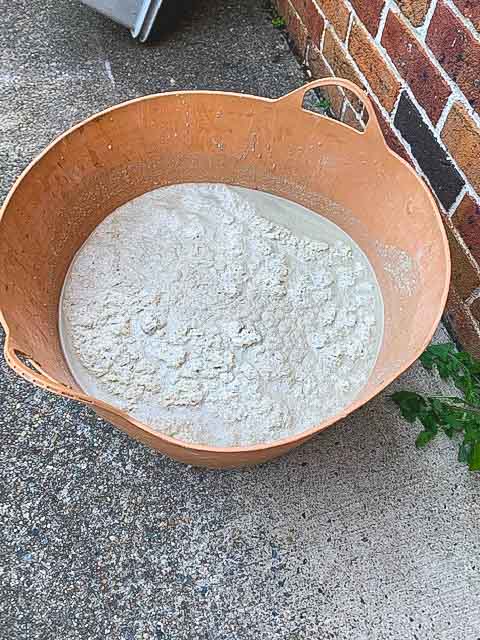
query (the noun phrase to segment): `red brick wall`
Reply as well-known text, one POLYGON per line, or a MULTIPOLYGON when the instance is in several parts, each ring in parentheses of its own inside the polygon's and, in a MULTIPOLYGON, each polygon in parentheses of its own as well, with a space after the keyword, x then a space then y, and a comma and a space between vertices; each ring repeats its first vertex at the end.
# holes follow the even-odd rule
MULTIPOLYGON (((278 9, 310 74, 315 78, 336 75, 351 79, 367 91, 373 101, 388 143, 396 152, 409 161, 434 192, 444 217, 451 249, 453 265, 452 284, 445 317, 453 332, 464 347, 480 356, 480 0, 275 0, 278 9)), ((333 114, 352 125, 362 118, 361 104, 345 100, 342 91, 328 89, 333 114)))

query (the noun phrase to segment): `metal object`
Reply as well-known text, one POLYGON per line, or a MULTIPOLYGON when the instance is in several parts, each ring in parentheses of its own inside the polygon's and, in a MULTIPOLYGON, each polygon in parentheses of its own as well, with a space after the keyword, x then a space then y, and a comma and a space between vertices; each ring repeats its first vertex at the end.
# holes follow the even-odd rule
POLYGON ((132 36, 141 42, 145 42, 148 38, 151 32, 158 14, 163 3, 163 0, 80 0, 85 4, 104 14, 118 23, 130 29, 132 36))

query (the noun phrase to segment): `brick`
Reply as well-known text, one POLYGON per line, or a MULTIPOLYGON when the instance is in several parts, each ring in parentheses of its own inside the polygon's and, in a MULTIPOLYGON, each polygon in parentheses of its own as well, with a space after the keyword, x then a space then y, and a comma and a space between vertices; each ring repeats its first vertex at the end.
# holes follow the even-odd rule
POLYGON ((351 3, 361 21, 372 35, 376 36, 379 26, 381 14, 385 4, 385 0, 351 0, 351 3))
POLYGON ((473 108, 479 111, 480 107, 480 42, 476 40, 472 34, 444 3, 440 0, 431 21, 427 36, 427 43, 441 65, 450 76, 458 85, 473 108))
POLYGON ((335 86, 329 86, 321 88, 324 95, 330 102, 330 111, 336 119, 340 119, 342 111, 344 100, 344 94, 341 89, 335 86))
POLYGON ((288 0, 280 0, 278 3, 280 12, 285 20, 287 30, 293 45, 295 52, 303 56, 308 41, 309 35, 303 23, 295 10, 288 0))
POLYGON ((307 63, 308 67, 310 70, 314 79, 317 79, 331 76, 332 74, 329 69, 323 56, 318 47, 312 44, 309 49, 307 63))
MULTIPOLYGON (((326 63, 325 59, 319 49, 313 45, 310 46, 308 57, 308 66, 312 74, 313 78, 320 78, 331 77, 332 73, 326 63)), ((336 87, 332 85, 321 89, 322 94, 330 101, 332 114, 336 117, 340 115, 342 108, 344 97, 341 91, 336 87)))
POLYGON ((400 85, 393 74, 384 58, 378 50, 375 44, 369 37, 364 28, 356 21, 353 25, 349 40, 349 46, 350 52, 356 63, 367 79, 373 91, 386 109, 391 112, 398 96, 400 85))
POLYGON ((342 111, 344 99, 344 95, 342 91, 338 88, 334 86, 328 87, 322 87, 322 92, 324 93, 325 97, 329 99, 330 103, 330 110, 335 118, 339 119, 342 111))
POLYGON ((347 33, 350 15, 350 12, 347 8, 342 0, 316 0, 318 4, 333 27, 335 31, 341 40, 345 41, 347 33))
POLYGON ((409 143, 412 153, 429 180, 432 188, 447 211, 455 201, 464 185, 464 181, 449 159, 446 153, 436 139, 429 127, 423 120, 420 114, 404 91, 401 97, 394 120, 395 125, 405 140, 409 143))
MULTIPOLYGON (((361 88, 365 88, 360 78, 355 70, 351 61, 350 61, 340 45, 332 34, 331 28, 325 32, 325 39, 323 48, 323 52, 326 59, 336 76, 350 80, 356 84, 361 88)), ((352 106, 357 109, 361 108, 361 101, 356 99, 352 102, 352 106)))
POLYGON ((450 248, 452 267, 452 275, 451 280, 452 284, 462 301, 466 300, 480 284, 480 273, 473 263, 470 259, 467 252, 459 240, 449 222, 445 221, 445 227, 450 248))
POLYGON ((383 134, 386 142, 390 149, 396 153, 410 164, 413 165, 411 158, 409 157, 408 153, 391 127, 375 103, 373 103, 374 108, 383 134))
POLYGON ((387 18, 382 38, 382 43, 402 77, 406 80, 418 101, 424 108, 434 124, 438 122, 451 91, 449 87, 430 60, 414 34, 398 15, 390 11, 387 18))
POLYGON ((397 0, 397 2, 404 15, 408 18, 412 25, 418 27, 423 24, 427 13, 431 3, 431 0, 397 0))
POLYGON ((364 129, 362 122, 357 118, 354 110, 347 104, 342 118, 342 122, 353 128, 358 131, 362 132, 364 129))
POLYGON ((470 311, 473 316, 477 322, 478 323, 480 323, 480 298, 476 298, 470 305, 470 311))
POLYGON ((324 26, 324 20, 313 0, 290 0, 291 3, 300 17, 306 29, 314 44, 319 45, 324 26))
POLYGON ((466 18, 470 19, 473 24, 478 31, 480 31, 480 5, 479 0, 454 0, 456 5, 466 18))
POLYGON ((461 348, 467 350, 475 357, 480 358, 480 337, 478 329, 478 325, 469 312, 468 305, 462 302, 452 286, 449 294, 444 319, 449 331, 455 338, 461 348))
POLYGON ((441 202, 436 194, 431 188, 427 180, 423 179, 426 186, 428 186, 433 198, 434 198, 436 206, 441 214, 447 214, 447 211, 441 202))
POLYGON ((468 114, 464 106, 460 103, 455 103, 452 107, 446 121, 441 134, 442 139, 447 147, 449 152, 464 172, 476 191, 480 193, 480 129, 468 114))
POLYGON ((452 217, 452 221, 454 226, 457 230, 479 266, 480 264, 480 202, 476 202, 469 194, 465 195, 452 217))
POLYGON ((321 92, 325 98, 329 99, 330 105, 329 110, 335 119, 339 119, 342 111, 344 99, 344 95, 342 91, 336 86, 332 85, 332 86, 321 87, 321 92))
MULTIPOLYGON (((308 52, 307 64, 312 74, 313 79, 330 77, 333 75, 328 67, 325 59, 319 49, 313 45, 311 45, 308 52)), ((320 90, 323 96, 329 100, 331 105, 330 110, 334 117, 338 117, 341 113, 344 97, 343 95, 335 85, 325 87, 320 90)))

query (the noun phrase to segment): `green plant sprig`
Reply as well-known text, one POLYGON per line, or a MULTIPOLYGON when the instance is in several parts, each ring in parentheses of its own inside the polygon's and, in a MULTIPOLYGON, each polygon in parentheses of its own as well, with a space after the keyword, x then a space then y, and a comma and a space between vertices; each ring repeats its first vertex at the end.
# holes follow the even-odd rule
POLYGON ((321 109, 325 111, 328 111, 331 107, 331 102, 329 98, 321 97, 323 98, 319 98, 313 103, 313 107, 321 109))
POLYGON ((468 464, 470 471, 480 471, 480 361, 466 352, 458 352, 452 343, 429 346, 420 359, 423 366, 431 372, 435 367, 443 380, 450 381, 463 393, 463 397, 435 395, 425 396, 415 392, 405 391, 394 393, 391 397, 398 406, 403 417, 412 424, 418 420, 423 428, 416 440, 416 447, 423 448, 442 431, 450 438, 457 436, 464 437, 459 445, 458 458, 459 462, 468 464))
POLYGON ((281 16, 278 15, 272 18, 272 23, 273 27, 277 29, 281 29, 285 27, 286 23, 285 19, 281 16))

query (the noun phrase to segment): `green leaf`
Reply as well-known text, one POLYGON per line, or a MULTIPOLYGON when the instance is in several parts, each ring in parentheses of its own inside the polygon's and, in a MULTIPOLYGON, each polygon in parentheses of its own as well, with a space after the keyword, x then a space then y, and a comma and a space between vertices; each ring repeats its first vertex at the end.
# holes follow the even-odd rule
POLYGON ((472 446, 468 460, 469 466, 469 471, 480 471, 480 442, 477 442, 472 446))
POLYGON ((427 348, 427 350, 420 356, 420 361, 424 368, 430 371, 433 370, 434 364, 435 364, 434 360, 429 353, 427 348))
POLYGON ((446 409, 443 414, 442 417, 448 426, 457 430, 461 431, 464 429, 467 419, 464 412, 460 412, 456 410, 450 410, 446 409))
POLYGON ((435 401, 435 413, 440 424, 445 425, 458 431, 463 431, 466 426, 466 424, 472 420, 472 414, 459 407, 453 406, 447 402, 435 401))
POLYGON ((286 23, 285 19, 281 16, 277 16, 272 19, 272 24, 274 28, 280 29, 284 27, 285 27, 286 23))
POLYGON ((468 463, 470 457, 472 445, 463 443, 459 446, 458 457, 458 461, 462 463, 468 463))
POLYGON ((452 378, 454 383, 457 388, 463 392, 467 401, 473 404, 477 404, 479 399, 478 392, 475 382, 468 371, 457 371, 452 374, 452 378))
POLYGON ((420 357, 420 361, 424 367, 430 370, 432 369, 440 358, 445 359, 446 356, 449 349, 449 345, 430 345, 424 352, 420 357), (440 349, 437 348, 440 347, 440 349))
POLYGON ((444 416, 445 410, 443 401, 439 399, 434 399, 428 398, 431 408, 432 412, 435 414, 438 424, 441 425, 447 424, 446 420, 444 416))
POLYGON ((393 395, 393 399, 399 407, 404 418, 412 423, 418 419, 424 428, 415 441, 418 448, 425 447, 436 435, 440 428, 450 439, 457 433, 463 433, 463 441, 459 448, 458 455, 459 462, 467 463, 471 471, 480 471, 480 361, 466 352, 458 352, 454 344, 447 344, 429 346, 422 355, 420 359, 424 367, 430 371, 436 368, 441 378, 451 381, 462 392, 463 396, 422 396, 413 392, 400 392, 393 395))
POLYGON ((480 430, 478 425, 474 423, 466 424, 464 435, 464 443, 471 443, 480 442, 480 430))
POLYGON ((331 103, 330 99, 321 97, 323 98, 318 99, 314 105, 314 106, 326 111, 327 110, 331 108, 331 103))
POLYGON ((418 416, 421 423, 426 431, 430 431, 436 434, 438 430, 438 419, 436 415, 433 411, 427 411, 418 416))
POLYGON ((456 358, 467 368, 471 375, 480 376, 480 361, 467 352, 459 352, 455 354, 456 358))
POLYGON ((447 380, 451 379, 457 388, 463 392, 468 402, 476 404, 480 403, 480 361, 474 358, 469 354, 465 352, 457 352, 453 343, 429 346, 420 359, 425 369, 432 370, 435 365, 439 374, 442 379, 447 380))
POLYGON ((436 366, 440 376, 445 380, 451 376, 454 370, 458 367, 452 357, 455 352, 455 346, 448 342, 447 344, 433 345, 427 348, 420 358, 421 362, 426 369, 431 370, 436 366))
POLYGON ((416 393, 407 391, 395 392, 391 397, 393 401, 396 403, 400 410, 402 415, 408 422, 412 423, 425 412, 428 407, 426 400, 420 395, 416 393))
POLYGON ((415 444, 417 448, 422 448, 426 446, 435 436, 437 432, 429 431, 423 431, 417 436, 415 444))
POLYGON ((439 344, 431 345, 426 349, 425 354, 428 354, 428 356, 435 360, 438 359, 448 360, 451 355, 456 353, 456 346, 452 343, 443 343, 439 344))

